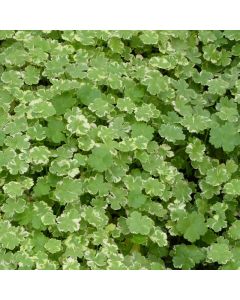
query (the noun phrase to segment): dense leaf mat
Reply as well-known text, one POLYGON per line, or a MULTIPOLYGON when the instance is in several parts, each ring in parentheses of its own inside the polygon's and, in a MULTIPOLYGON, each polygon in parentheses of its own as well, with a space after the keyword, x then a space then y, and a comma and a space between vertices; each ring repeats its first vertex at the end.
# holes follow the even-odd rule
POLYGON ((0 269, 240 269, 240 178, 239 174, 240 126, 239 110, 240 100, 240 31, 0 31, 0 189, 0 269))

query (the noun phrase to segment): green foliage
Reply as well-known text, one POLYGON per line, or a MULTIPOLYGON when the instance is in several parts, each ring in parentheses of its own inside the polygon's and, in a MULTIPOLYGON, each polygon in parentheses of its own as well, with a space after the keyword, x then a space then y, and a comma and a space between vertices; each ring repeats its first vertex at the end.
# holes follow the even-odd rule
POLYGON ((13 31, 0 31, 0 194, 0 269, 45 269, 78 270, 119 269, 123 270, 146 269, 240 269, 240 224, 239 215, 240 177, 239 162, 240 152, 239 93, 240 89, 239 72, 239 31, 74 31, 13 31))
POLYGON ((188 214, 184 217, 183 215, 179 220, 176 227, 179 232, 184 235, 184 238, 193 243, 194 242, 200 238, 200 236, 204 235, 206 233, 207 229, 206 225, 204 222, 204 217, 196 212, 193 212, 188 214))
POLYGON ((47 251, 53 254, 54 253, 59 252, 61 249, 61 241, 53 238, 52 239, 48 239, 48 240, 44 246, 47 251))
POLYGON ((194 266, 204 260, 205 256, 204 254, 204 250, 194 245, 188 245, 180 244, 175 246, 174 245, 173 256, 173 263, 175 268, 180 269, 186 270, 194 268, 194 266))
POLYGON ((225 152, 232 152, 236 146, 240 145, 240 135, 238 131, 239 130, 235 123, 230 123, 230 122, 223 125, 221 125, 215 124, 215 127, 211 128, 210 136, 209 140, 211 144, 215 146, 215 148, 219 148, 222 147, 225 152))
POLYGON ((154 223, 149 217, 145 216, 144 216, 140 213, 136 211, 135 211, 131 213, 129 217, 126 221, 126 223, 128 227, 130 232, 136 234, 148 235, 149 234, 154 223))
POLYGON ((218 243, 213 243, 207 250, 207 257, 210 261, 219 263, 220 264, 225 264, 231 260, 232 258, 232 254, 229 248, 228 244, 220 242, 219 243, 217 242, 218 243))

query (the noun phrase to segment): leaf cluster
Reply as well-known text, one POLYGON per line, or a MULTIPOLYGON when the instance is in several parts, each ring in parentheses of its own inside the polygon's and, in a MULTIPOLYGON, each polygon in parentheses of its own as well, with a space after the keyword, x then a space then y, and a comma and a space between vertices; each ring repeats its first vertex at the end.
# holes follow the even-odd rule
POLYGON ((80 31, 76 30, 60 31, 13 31, 0 31, 0 269, 34 269, 81 270, 116 269, 121 270, 144 269, 240 269, 240 222, 239 218, 240 174, 239 165, 240 145, 239 90, 240 54, 239 49, 240 31, 80 31))

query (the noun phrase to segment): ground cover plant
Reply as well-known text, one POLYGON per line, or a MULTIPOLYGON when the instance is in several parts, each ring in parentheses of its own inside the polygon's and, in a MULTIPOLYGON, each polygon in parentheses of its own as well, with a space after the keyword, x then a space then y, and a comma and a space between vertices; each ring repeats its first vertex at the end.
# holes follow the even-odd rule
POLYGON ((240 269, 240 172, 239 168, 240 132, 239 108, 240 102, 240 31, 0 31, 0 269, 124 269, 240 269))

